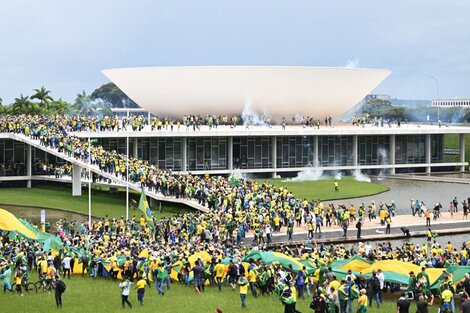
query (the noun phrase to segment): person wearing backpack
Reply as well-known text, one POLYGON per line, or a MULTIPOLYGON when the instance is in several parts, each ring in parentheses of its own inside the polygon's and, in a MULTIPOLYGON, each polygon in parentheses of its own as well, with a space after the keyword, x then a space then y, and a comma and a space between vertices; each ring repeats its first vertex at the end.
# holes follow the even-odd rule
POLYGON ((369 307, 373 306, 372 305, 372 299, 375 299, 378 309, 380 306, 380 300, 379 296, 380 286, 380 282, 376 275, 375 269, 372 273, 372 277, 370 278, 368 282, 369 299, 369 307))
POLYGON ((310 307, 314 312, 315 313, 326 313, 327 311, 327 305, 325 299, 318 290, 315 296, 314 296, 312 301, 310 305, 310 307))
POLYGON ((55 278, 55 282, 53 282, 53 286, 55 291, 55 297, 57 308, 62 308, 62 295, 65 291, 66 290, 66 286, 64 282, 62 281, 58 275, 56 275, 55 278))

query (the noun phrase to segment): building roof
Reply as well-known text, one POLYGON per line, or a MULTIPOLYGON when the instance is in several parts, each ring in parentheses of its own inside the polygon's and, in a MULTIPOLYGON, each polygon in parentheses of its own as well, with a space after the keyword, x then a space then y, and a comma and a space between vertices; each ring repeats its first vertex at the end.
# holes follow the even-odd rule
POLYGON ((255 112, 268 114, 274 118, 291 117, 296 115, 322 117, 339 115, 355 105, 382 82, 392 72, 383 69, 336 68, 318 67, 291 67, 216 66, 212 67, 153 67, 106 69, 101 71, 137 104, 153 114, 179 116, 187 114, 209 114, 226 115, 239 114, 246 108, 255 112))

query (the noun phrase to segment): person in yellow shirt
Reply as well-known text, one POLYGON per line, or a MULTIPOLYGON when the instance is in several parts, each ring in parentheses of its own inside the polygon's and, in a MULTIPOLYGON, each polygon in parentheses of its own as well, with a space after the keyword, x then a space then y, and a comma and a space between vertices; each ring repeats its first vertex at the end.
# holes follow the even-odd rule
POLYGON ((46 289, 49 290, 52 288, 52 283, 54 280, 56 274, 56 270, 54 266, 53 265, 52 261, 49 261, 48 264, 46 276, 46 289))
POLYGON ((388 216, 385 221, 386 223, 386 227, 385 234, 390 234, 391 230, 391 220, 390 216, 388 216))
POLYGON ((246 297, 247 295, 249 282, 248 281, 244 276, 244 274, 242 274, 238 280, 238 282, 237 283, 240 289, 240 293, 241 305, 243 309, 246 309, 246 297))
POLYGON ((42 259, 42 260, 38 262, 38 266, 40 269, 40 273, 41 279, 45 279, 46 278, 47 270, 48 265, 46 260, 44 259, 42 259))
POLYGON ((451 252, 453 250, 453 246, 449 240, 446 246, 445 245, 445 249, 447 252, 451 252))
POLYGON ((441 311, 442 313, 442 308, 447 308, 451 309, 452 306, 453 294, 451 290, 449 290, 449 286, 448 285, 444 285, 444 288, 441 294, 442 303, 441 307, 441 311))
POLYGON ((147 285, 146 280, 141 276, 137 282, 136 285, 135 289, 137 289, 137 297, 139 302, 142 307, 144 303, 145 286, 146 287, 147 285))
POLYGON ((16 292, 22 296, 23 295, 22 290, 22 280, 23 274, 20 268, 19 267, 16 269, 15 276, 16 292))
POLYGON ((217 264, 216 264, 214 268, 215 276, 217 284, 219 291, 223 290, 222 289, 222 283, 223 277, 225 273, 225 264, 224 266, 221 262, 221 259, 219 259, 217 264))
POLYGON ((360 292, 360 296, 358 299, 358 305, 357 312, 360 313, 366 313, 368 310, 368 298, 366 294, 366 289, 361 289, 360 292))
POLYGON ((257 297, 257 293, 255 285, 256 285, 258 274, 256 267, 250 265, 250 268, 248 274, 248 278, 251 292, 253 296, 254 297, 256 298, 257 297))

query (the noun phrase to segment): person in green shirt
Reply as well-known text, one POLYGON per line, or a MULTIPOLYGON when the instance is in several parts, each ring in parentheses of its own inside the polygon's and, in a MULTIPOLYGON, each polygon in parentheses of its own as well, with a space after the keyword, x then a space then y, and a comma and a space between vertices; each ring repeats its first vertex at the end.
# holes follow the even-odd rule
POLYGON ((164 263, 160 263, 159 266, 158 270, 157 268, 156 288, 157 290, 159 295, 164 295, 165 282, 166 282, 168 274, 164 266, 164 263))
POLYGON ((342 313, 346 313, 347 306, 349 298, 349 290, 350 288, 348 283, 346 280, 342 280, 342 284, 341 285, 338 289, 338 297, 340 305, 340 312, 342 313))
POLYGON ((280 295, 280 299, 283 304, 285 308, 284 312, 287 313, 296 312, 295 308, 296 304, 296 301, 294 297, 294 293, 292 289, 293 288, 288 285, 282 290, 282 291, 280 295))

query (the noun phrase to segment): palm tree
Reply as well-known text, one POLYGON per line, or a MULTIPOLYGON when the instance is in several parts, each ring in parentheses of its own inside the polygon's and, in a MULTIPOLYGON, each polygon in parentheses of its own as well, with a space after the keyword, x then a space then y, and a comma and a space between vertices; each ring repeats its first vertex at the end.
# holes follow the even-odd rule
POLYGON ((92 115, 94 108, 91 98, 89 95, 87 95, 85 91, 82 91, 82 93, 78 93, 73 105, 73 109, 75 113, 76 114, 84 116, 92 115))
POLYGON ((41 88, 32 90, 35 92, 30 98, 31 100, 35 99, 39 100, 41 105, 41 109, 46 109, 47 112, 49 109, 49 103, 54 100, 53 99, 49 94, 50 94, 50 91, 48 90, 43 86, 41 88))
POLYGON ((31 101, 30 101, 28 96, 23 96, 25 95, 21 94, 20 97, 14 99, 13 108, 13 113, 16 114, 26 114, 30 113, 31 109, 31 101))

